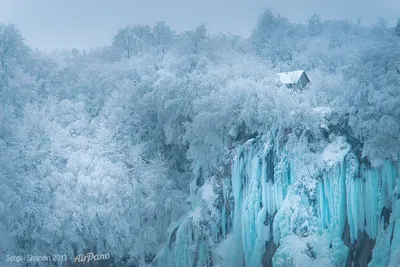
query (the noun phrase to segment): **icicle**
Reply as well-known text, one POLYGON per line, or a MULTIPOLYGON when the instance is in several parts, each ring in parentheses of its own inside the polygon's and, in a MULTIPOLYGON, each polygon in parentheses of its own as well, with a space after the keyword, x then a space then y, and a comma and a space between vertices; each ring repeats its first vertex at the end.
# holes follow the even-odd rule
POLYGON ((239 149, 238 153, 233 162, 232 179, 233 192, 235 200, 234 225, 233 230, 236 242, 241 242, 241 247, 239 253, 236 248, 234 252, 238 254, 238 266, 242 265, 244 260, 245 266, 260 266, 265 248, 265 243, 270 239, 270 223, 265 225, 266 218, 275 214, 286 195, 290 180, 290 167, 285 155, 279 158, 275 149, 271 141, 264 143, 260 150, 259 142, 252 140, 239 149))
POLYGON ((359 233, 365 231, 371 239, 375 239, 378 234, 380 218, 379 217, 381 210, 390 203, 396 177, 398 177, 396 166, 386 160, 381 168, 369 168, 364 165, 359 166, 358 161, 355 155, 350 152, 341 163, 334 166, 327 170, 323 175, 323 180, 319 184, 317 188, 318 200, 318 213, 320 220, 321 228, 325 229, 329 229, 334 232, 336 236, 341 236, 346 217, 347 217, 350 229, 350 236, 351 242, 357 240, 359 233))
POLYGON ((258 241, 263 238, 257 235, 257 227, 258 229, 262 226, 257 225, 259 220, 257 220, 258 214, 261 210, 261 194, 260 190, 261 166, 259 158, 256 156, 253 158, 249 159, 251 162, 251 170, 249 178, 249 183, 247 196, 244 202, 244 207, 242 219, 242 229, 243 249, 245 257, 246 266, 259 266, 261 262, 263 247, 259 247, 258 241))
POLYGON ((225 179, 223 182, 222 186, 223 200, 221 212, 221 218, 222 238, 226 238, 228 231, 231 231, 232 222, 231 221, 231 216, 228 216, 228 214, 231 215, 232 211, 230 210, 231 206, 229 201, 231 188, 230 183, 231 179, 225 179))
POLYGON ((339 204, 338 210, 339 208, 338 215, 338 224, 336 232, 336 236, 340 237, 342 235, 345 225, 346 217, 347 213, 346 206, 346 161, 342 161, 344 162, 341 162, 340 171, 338 190, 339 190, 339 201, 338 206, 339 204))
POLYGON ((242 227, 241 222, 243 191, 243 186, 244 163, 243 147, 240 147, 237 156, 233 159, 232 174, 232 189, 235 203, 233 224, 234 244, 234 251, 233 261, 237 263, 239 267, 242 266, 244 261, 243 257, 242 242, 242 227))
POLYGON ((378 205, 378 189, 379 191, 378 185, 379 175, 378 170, 374 169, 368 170, 364 165, 361 169, 361 176, 364 181, 364 197, 363 195, 365 206, 364 205, 365 225, 365 229, 367 233, 370 238, 375 239, 377 235, 379 214, 378 205))
POLYGON ((224 201, 221 210, 221 223, 222 235, 222 239, 226 238, 227 230, 227 224, 226 205, 226 201, 224 197, 224 201))
POLYGON ((199 250, 198 253, 198 261, 196 265, 197 266, 201 267, 205 265, 206 261, 206 249, 203 242, 200 242, 198 250, 199 250))

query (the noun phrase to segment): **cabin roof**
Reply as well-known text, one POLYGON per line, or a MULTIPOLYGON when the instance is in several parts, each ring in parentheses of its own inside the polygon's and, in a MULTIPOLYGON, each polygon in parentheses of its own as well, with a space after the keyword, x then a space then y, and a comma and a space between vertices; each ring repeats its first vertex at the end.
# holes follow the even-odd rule
MULTIPOLYGON (((305 71, 303 70, 297 70, 295 71, 278 73, 280 80, 283 84, 297 84, 304 72, 305 75, 305 71)), ((307 76, 307 74, 306 76, 309 82, 309 80, 307 76)))

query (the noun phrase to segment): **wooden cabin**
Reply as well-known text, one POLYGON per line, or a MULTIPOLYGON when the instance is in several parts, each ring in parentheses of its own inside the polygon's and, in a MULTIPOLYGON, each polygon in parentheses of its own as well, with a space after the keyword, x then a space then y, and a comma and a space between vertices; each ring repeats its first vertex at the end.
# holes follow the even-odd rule
POLYGON ((289 88, 294 89, 298 89, 303 90, 309 83, 310 85, 310 81, 307 75, 304 70, 297 70, 295 71, 278 73, 279 78, 281 82, 287 86, 289 88))

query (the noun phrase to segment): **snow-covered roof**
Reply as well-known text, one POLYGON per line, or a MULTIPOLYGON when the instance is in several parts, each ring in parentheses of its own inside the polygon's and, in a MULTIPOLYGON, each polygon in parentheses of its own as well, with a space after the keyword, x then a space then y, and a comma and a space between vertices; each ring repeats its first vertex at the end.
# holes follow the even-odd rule
POLYGON ((283 84, 297 84, 300 79, 302 75, 305 71, 303 70, 296 70, 298 71, 284 72, 278 73, 280 80, 283 84))

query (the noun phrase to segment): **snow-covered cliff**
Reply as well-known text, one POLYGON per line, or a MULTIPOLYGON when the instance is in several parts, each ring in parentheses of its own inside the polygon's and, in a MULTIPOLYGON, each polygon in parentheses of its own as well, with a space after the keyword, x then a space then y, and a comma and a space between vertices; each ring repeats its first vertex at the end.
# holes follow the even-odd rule
POLYGON ((181 222, 171 228, 169 241, 156 260, 158 266, 318 266, 367 266, 397 266, 400 248, 394 240, 400 235, 400 228, 395 224, 400 215, 399 203, 399 166, 387 160, 380 167, 372 167, 366 162, 360 162, 343 136, 336 136, 326 147, 321 155, 324 163, 317 168, 302 170, 297 161, 288 156, 287 148, 279 143, 273 136, 251 139, 234 149, 231 167, 231 177, 219 181, 212 176, 201 189, 193 188, 192 192, 196 204, 189 216, 183 218, 181 222))

